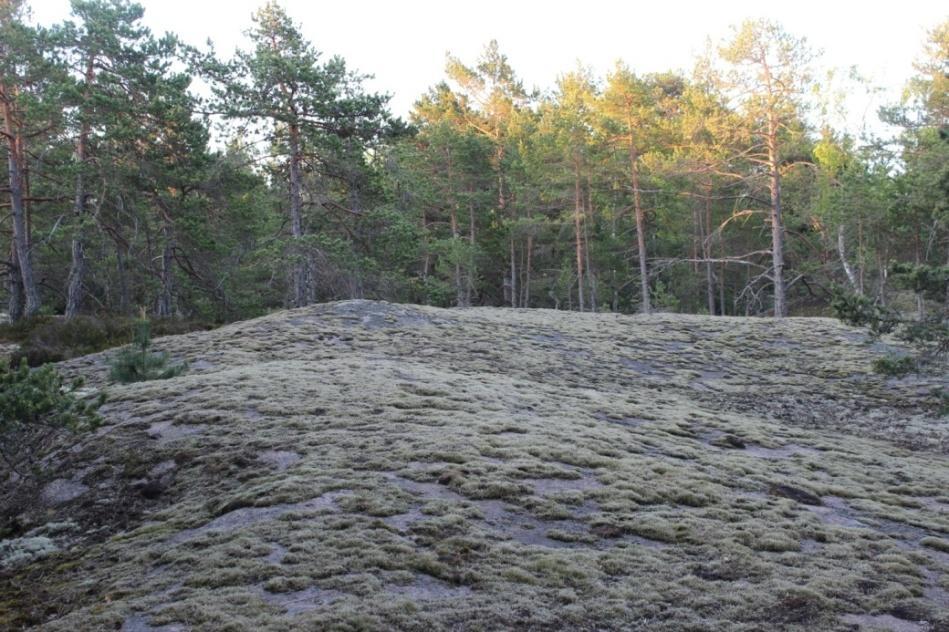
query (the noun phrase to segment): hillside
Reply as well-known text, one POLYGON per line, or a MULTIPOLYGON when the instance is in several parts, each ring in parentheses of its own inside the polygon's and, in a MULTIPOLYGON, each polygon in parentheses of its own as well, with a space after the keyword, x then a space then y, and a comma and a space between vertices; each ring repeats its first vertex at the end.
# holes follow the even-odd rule
POLYGON ((352 300, 289 311, 211 331, 158 339, 156 346, 191 364, 188 374, 168 381, 106 386, 106 352, 63 364, 109 394, 105 426, 62 460, 54 480, 25 503, 17 538, 0 541, 0 628, 37 626, 45 630, 441 629, 850 630, 949 630, 949 420, 933 414, 932 384, 918 378, 894 380, 866 373, 883 346, 830 319, 764 320, 673 315, 637 316, 481 308, 456 311, 352 300))

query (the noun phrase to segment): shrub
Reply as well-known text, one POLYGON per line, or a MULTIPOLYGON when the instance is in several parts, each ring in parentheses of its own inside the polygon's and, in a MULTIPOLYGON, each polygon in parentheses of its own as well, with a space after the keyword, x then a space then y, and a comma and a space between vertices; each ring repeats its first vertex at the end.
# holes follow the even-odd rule
MULTIPOLYGON (((931 300, 933 305, 928 313, 909 318, 895 310, 875 303, 865 296, 856 295, 840 288, 834 288, 833 308, 838 318, 851 325, 868 327, 874 337, 891 334, 911 346, 912 354, 889 355, 875 360, 873 367, 877 373, 892 376, 900 376, 915 372, 944 375, 949 361, 949 266, 936 266, 897 264, 890 269, 896 283, 913 290, 916 294, 931 300)), ((933 391, 940 414, 949 414, 949 388, 938 386, 933 391)))
MULTIPOLYGON (((20 348, 11 354, 10 367, 17 368, 24 357, 32 368, 48 363, 61 361, 132 343, 136 321, 127 317, 110 317, 78 316, 67 321, 63 318, 42 315, 0 325, 0 339, 20 343, 20 348)), ((197 321, 168 318, 152 321, 151 326, 153 335, 172 335, 213 328, 213 324, 197 321)))
POLYGON ((79 316, 70 320, 58 318, 38 323, 23 337, 20 349, 11 356, 11 366, 16 368, 24 358, 30 366, 40 366, 47 363, 60 361, 99 351, 106 348, 120 345, 130 341, 130 329, 127 322, 114 319, 100 319, 89 316, 79 316))
POLYGON ((8 468, 19 475, 25 477, 37 474, 39 461, 47 454, 57 437, 65 433, 95 429, 102 421, 96 411, 105 399, 104 393, 91 402, 77 397, 76 392, 82 385, 82 380, 78 379, 66 386, 60 374, 50 364, 32 371, 23 360, 17 369, 0 367, 0 456, 8 468))
POLYGON ((36 328, 53 320, 53 317, 45 314, 38 314, 34 316, 22 318, 16 321, 0 323, 0 339, 15 342, 23 342, 36 328))
POLYGON ((187 364, 168 365, 168 353, 148 351, 151 344, 151 322, 145 317, 144 309, 141 316, 134 326, 134 335, 132 344, 119 351, 114 357, 111 363, 110 377, 114 382, 127 383, 170 378, 181 374, 187 369, 187 364))
POLYGON ((893 356, 880 359, 875 363, 875 369, 879 372, 890 375, 899 375, 914 372, 944 372, 949 352, 949 305, 946 301, 949 282, 949 266, 937 266, 898 264, 892 267, 891 272, 895 282, 934 302, 934 307, 926 314, 912 319, 891 308, 877 304, 867 297, 854 294, 840 288, 835 288, 832 306, 838 318, 851 325, 868 327, 872 336, 891 334, 913 347, 915 353, 911 356, 893 356))
POLYGON ((896 377, 902 376, 917 370, 917 361, 911 356, 907 356, 888 355, 875 360, 873 364, 874 371, 884 375, 896 377))
MULTIPOLYGON (((216 325, 210 322, 195 320, 185 320, 173 318, 163 318, 150 321, 150 333, 155 336, 178 335, 188 333, 194 331, 208 331, 214 329, 216 325)), ((134 321, 125 320, 126 330, 130 332, 134 327, 134 321)))

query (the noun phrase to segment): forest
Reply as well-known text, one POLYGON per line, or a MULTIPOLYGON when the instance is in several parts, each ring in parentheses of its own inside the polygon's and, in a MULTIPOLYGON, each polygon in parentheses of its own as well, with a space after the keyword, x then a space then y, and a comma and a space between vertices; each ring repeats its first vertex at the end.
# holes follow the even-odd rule
POLYGON ((924 310, 922 293, 903 292, 890 281, 893 264, 945 266, 949 250, 949 21, 932 26, 901 100, 878 112, 891 134, 856 137, 834 121, 841 106, 810 43, 770 21, 746 21, 697 59, 692 73, 639 74, 630 59, 599 77, 583 66, 564 70, 554 86, 528 90, 498 43, 491 40, 476 60, 447 56, 445 74, 418 98, 407 121, 390 115, 387 95, 368 92, 362 75, 309 41, 277 2, 263 5, 248 23, 247 48, 228 54, 152 33, 142 25, 143 7, 125 0, 72 0, 72 17, 53 27, 36 26, 23 0, 0 1, 0 135, 9 177, 2 183, 3 287, 10 319, 126 316, 143 308, 155 318, 221 323, 321 301, 361 297, 442 306, 500 306, 622 312, 670 311, 716 315, 827 315, 835 287, 905 311, 924 310))

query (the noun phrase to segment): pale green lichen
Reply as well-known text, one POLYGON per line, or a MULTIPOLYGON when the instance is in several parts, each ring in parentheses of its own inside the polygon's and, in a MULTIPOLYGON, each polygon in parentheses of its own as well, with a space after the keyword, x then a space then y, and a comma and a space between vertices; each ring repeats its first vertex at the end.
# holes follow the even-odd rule
POLYGON ((51 555, 59 549, 56 545, 48 536, 33 536, 4 540, 0 540, 0 569, 12 569, 51 555))

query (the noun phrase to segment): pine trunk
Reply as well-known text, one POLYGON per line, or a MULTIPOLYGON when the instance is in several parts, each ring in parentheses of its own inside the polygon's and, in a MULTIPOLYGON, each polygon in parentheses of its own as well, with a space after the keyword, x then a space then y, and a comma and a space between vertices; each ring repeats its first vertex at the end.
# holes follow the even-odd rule
POLYGON ((469 252, 468 267, 466 275, 465 301, 467 306, 471 306, 473 298, 474 286, 475 264, 474 257, 476 242, 476 227, 474 206, 469 198, 469 252))
POLYGON ((862 295, 863 291, 855 273, 846 255, 846 249, 844 227, 842 223, 837 229, 837 249, 840 260, 851 288, 857 293, 862 295))
POLYGON ((582 235, 581 225, 582 215, 582 200, 580 182, 579 166, 575 164, 575 209, 574 213, 575 241, 577 272, 578 286, 578 299, 579 311, 583 312, 585 303, 584 298, 584 265, 582 235))
POLYGON ((596 277, 591 264, 590 253, 590 244, 589 227, 593 222, 592 199, 592 188, 588 176, 587 181, 587 189, 586 202, 584 206, 585 214, 583 228, 585 248, 584 249, 585 267, 589 285, 588 286, 591 312, 596 312, 598 300, 597 295, 597 286, 596 277))
POLYGON ((647 258, 645 239, 645 222, 644 213, 641 202, 638 157, 632 137, 630 137, 629 142, 630 173, 633 192, 634 208, 636 224, 638 253, 641 282, 641 311, 647 314, 651 312, 647 258))
POLYGON ((513 233, 509 241, 510 253, 510 277, 509 282, 511 307, 518 307, 517 283, 516 278, 517 274, 516 261, 516 251, 513 233))
POLYGON ((11 107, 4 103, 5 131, 9 140, 8 161, 9 190, 13 230, 13 240, 24 298, 23 317, 34 316, 40 309, 41 303, 34 276, 24 199, 22 165, 23 150, 21 138, 13 127, 11 107))
POLYGON ((116 270, 118 285, 118 300, 119 312, 127 315, 130 311, 131 303, 127 275, 126 254, 123 245, 116 241, 116 270))
POLYGON ((525 276, 523 284, 523 294, 521 304, 525 307, 530 307, 531 295, 531 280, 533 249, 533 235, 529 233, 526 240, 526 259, 525 276))
POLYGON ((171 226, 166 222, 162 226, 163 244, 161 263, 161 287, 156 306, 156 315, 160 318, 169 318, 175 315, 174 286, 174 236, 171 226))
POLYGON ((449 208, 452 239, 452 255, 454 259, 454 270, 455 300, 456 306, 466 307, 462 270, 462 266, 457 247, 460 243, 460 234, 458 218, 458 203, 454 188, 452 155, 450 148, 446 150, 449 208))
MULTIPOLYGON (((71 247, 71 264, 68 277, 65 316, 67 320, 77 316, 81 308, 86 261, 84 251, 85 195, 84 169, 86 160, 88 137, 90 133, 90 125, 85 120, 81 125, 76 151, 76 159, 78 170, 76 177, 73 208, 74 217, 77 224, 71 247)), ((85 99, 89 97, 89 89, 94 77, 94 67, 95 57, 90 55, 87 62, 85 76, 86 88, 85 99)))
MULTIPOLYGON (((517 273, 516 256, 516 247, 514 235, 513 220, 516 218, 511 217, 512 222, 511 233, 509 241, 510 257, 510 267, 509 276, 506 283, 509 287, 509 299, 511 306, 515 308, 519 306, 518 295, 517 273)), ((498 198, 498 216, 503 218, 506 213, 508 204, 505 192, 503 163, 504 159, 504 146, 498 143, 495 155, 497 174, 498 198)), ((496 130, 496 136, 499 137, 499 133, 496 130)))
POLYGON ((289 178, 291 239, 293 263, 291 271, 291 290, 290 303, 292 307, 299 307, 307 304, 309 267, 302 244, 303 230, 302 203, 302 181, 301 166, 302 158, 300 150, 300 134, 299 127, 293 123, 289 127, 289 178))
POLYGON ((8 316, 11 322, 15 322, 19 320, 23 317, 24 305, 24 298, 22 280, 19 269, 15 244, 11 243, 11 250, 10 254, 11 264, 9 272, 9 291, 8 316))
POLYGON ((770 180, 769 184, 771 204, 772 259, 773 269, 774 299, 774 318, 782 318, 787 316, 786 293, 784 274, 784 240, 785 234, 783 222, 781 202, 781 189, 777 140, 778 125, 775 114, 771 113, 768 119, 768 134, 767 138, 768 164, 770 180))
POLYGON ((708 311, 709 315, 716 315, 715 302, 715 282, 711 257, 712 210, 711 205, 711 191, 712 187, 711 183, 706 183, 705 188, 705 205, 704 224, 702 232, 702 255, 705 261, 707 300, 708 311))
POLYGON ((78 235, 73 238, 71 246, 71 264, 67 284, 67 292, 65 310, 65 318, 68 320, 73 318, 79 314, 81 308, 83 280, 85 269, 84 240, 78 235))

